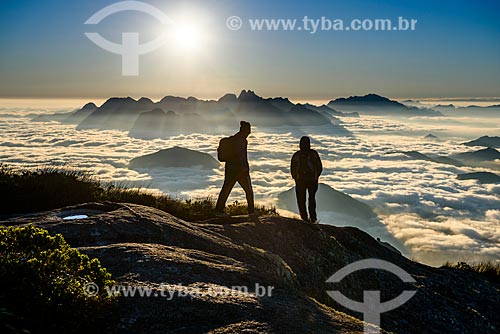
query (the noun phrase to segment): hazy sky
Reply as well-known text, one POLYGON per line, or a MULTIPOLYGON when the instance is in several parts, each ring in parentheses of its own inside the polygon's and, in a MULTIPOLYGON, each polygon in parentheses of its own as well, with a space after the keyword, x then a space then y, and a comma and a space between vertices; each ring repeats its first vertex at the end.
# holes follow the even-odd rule
POLYGON ((146 96, 157 98, 169 94, 207 98, 216 98, 227 92, 237 92, 243 89, 253 89, 263 96, 287 96, 297 100, 306 99, 316 100, 373 92, 395 98, 456 97, 500 97, 500 4, 497 0, 477 1, 380 0, 376 1, 276 1, 262 0, 144 1, 159 8, 185 30, 190 31, 187 45, 177 33, 161 48, 140 58, 140 75, 135 77, 121 76, 121 57, 101 49, 84 36, 84 32, 98 32, 105 38, 118 43, 123 32, 139 32, 141 43, 154 39, 164 31, 172 31, 172 25, 164 25, 149 15, 137 12, 125 12, 111 15, 96 26, 83 25, 85 21, 100 9, 118 1, 88 0, 1 0, 0 5, 0 97, 25 97, 100 98, 112 96, 146 96), (353 19, 417 19, 416 31, 319 31, 312 35, 309 31, 251 31, 247 20, 264 18, 297 19, 301 25, 304 16, 314 19, 343 19, 346 23, 353 19), (244 25, 239 31, 232 31, 225 26, 227 18, 234 15, 241 17, 244 25))

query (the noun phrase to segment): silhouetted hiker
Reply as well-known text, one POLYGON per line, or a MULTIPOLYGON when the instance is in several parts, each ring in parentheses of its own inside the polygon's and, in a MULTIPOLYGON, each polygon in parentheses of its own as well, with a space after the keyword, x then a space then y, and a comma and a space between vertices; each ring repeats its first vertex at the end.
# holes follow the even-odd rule
POLYGON ((223 162, 226 162, 225 167, 225 177, 223 185, 216 204, 216 216, 227 216, 224 212, 225 204, 234 185, 237 181, 245 191, 248 207, 248 213, 252 215, 255 213, 253 192, 251 182, 249 171, 249 165, 247 157, 247 138, 251 132, 251 124, 241 120, 239 132, 232 136, 227 138, 223 138, 220 142, 218 150, 218 159, 223 162))
POLYGON ((306 136, 303 136, 300 141, 300 150, 293 155, 291 162, 291 173, 296 183, 296 187, 295 188, 298 208, 302 220, 309 221, 306 206, 306 190, 309 196, 308 202, 308 206, 310 218, 310 222, 317 223, 316 204, 315 196, 318 189, 318 179, 322 172, 322 164, 318 152, 310 148, 310 138, 306 136))

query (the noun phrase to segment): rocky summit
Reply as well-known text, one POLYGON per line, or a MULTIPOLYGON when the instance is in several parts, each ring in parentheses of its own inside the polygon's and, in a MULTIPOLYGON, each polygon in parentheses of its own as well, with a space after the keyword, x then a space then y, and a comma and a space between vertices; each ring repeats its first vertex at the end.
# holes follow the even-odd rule
POLYGON ((72 246, 97 259, 112 273, 117 284, 151 289, 151 296, 119 297, 103 316, 106 320, 103 332, 112 333, 362 333, 364 324, 362 314, 346 309, 329 297, 327 290, 338 290, 351 299, 362 302, 364 290, 380 290, 382 301, 393 299, 406 290, 416 290, 415 296, 402 306, 381 315, 381 333, 496 333, 500 327, 498 312, 500 301, 499 288, 476 273, 447 268, 434 268, 411 261, 359 229, 326 225, 310 225, 297 220, 280 217, 250 218, 246 216, 195 222, 186 222, 162 211, 140 205, 107 203, 86 204, 4 220, 3 225, 33 224, 47 230, 52 234, 61 233, 72 246), (348 264, 367 258, 389 261, 412 275, 416 283, 405 283, 388 271, 368 269, 352 273, 337 283, 325 283, 330 276, 348 264))

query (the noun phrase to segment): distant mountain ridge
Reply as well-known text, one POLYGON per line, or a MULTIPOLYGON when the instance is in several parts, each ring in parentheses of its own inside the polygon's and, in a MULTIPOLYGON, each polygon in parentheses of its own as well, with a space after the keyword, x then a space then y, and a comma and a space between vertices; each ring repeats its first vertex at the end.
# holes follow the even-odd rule
MULTIPOLYGON (((455 105, 453 101, 451 103, 443 104, 432 104, 432 101, 424 101, 424 102, 416 100, 404 100, 400 102, 410 107, 426 108, 430 108, 433 110, 441 112, 445 116, 453 117, 454 116, 464 117, 471 116, 487 117, 491 117, 500 118, 500 104, 495 104, 487 106, 471 105, 465 106, 455 105)), ((499 101, 496 99, 490 101, 486 100, 477 102, 486 102, 495 103, 499 101)), ((474 103, 476 101, 469 101, 470 103, 474 103)))
POLYGON ((500 158, 500 152, 492 148, 489 147, 484 149, 476 151, 461 153, 455 154, 454 157, 455 157, 462 160, 471 161, 492 161, 499 160, 500 158))
POLYGON ((238 95, 231 93, 226 94, 217 100, 202 100, 195 97, 181 97, 168 95, 156 102, 146 97, 136 99, 129 97, 111 97, 99 107, 92 103, 86 104, 83 108, 67 114, 50 115, 32 119, 39 121, 57 121, 68 124, 77 124, 77 129, 113 129, 127 131, 131 137, 147 139, 160 138, 171 135, 197 133, 224 133, 238 127, 239 120, 247 120, 256 126, 265 127, 296 126, 327 126, 331 129, 330 133, 334 135, 352 135, 342 125, 338 117, 359 117, 360 114, 398 116, 406 117, 415 116, 443 116, 440 112, 430 109, 407 106, 391 99, 375 94, 336 99, 325 105, 317 106, 310 104, 297 104, 284 97, 263 98, 251 90, 242 90, 238 95))
POLYGON ((500 183, 500 176, 496 174, 489 172, 474 172, 472 173, 458 174, 457 177, 458 180, 476 180, 480 183, 485 184, 489 184, 500 183))
POLYGON ((352 112, 346 113, 338 111, 326 105, 317 106, 307 103, 303 105, 306 106, 304 107, 320 112, 325 112, 331 114, 332 116, 347 117, 353 117, 358 118, 360 117, 359 113, 355 112, 352 112))
POLYGON ((473 105, 467 106, 456 106, 452 104, 447 105, 440 105, 432 106, 432 109, 439 111, 447 116, 469 116, 492 117, 500 117, 500 105, 482 106, 473 105))
POLYGON ((131 137, 149 139, 184 133, 220 133, 222 129, 236 129, 239 125, 239 120, 246 120, 257 126, 266 127, 293 126, 329 126, 332 130, 332 134, 349 135, 351 134, 340 125, 341 122, 335 117, 360 117, 357 113, 344 114, 327 106, 319 106, 296 104, 284 97, 263 98, 251 90, 242 90, 238 96, 230 93, 223 96, 217 100, 202 100, 192 97, 166 96, 156 103, 145 96, 137 100, 130 97, 121 98, 115 97, 109 99, 99 107, 90 102, 81 109, 68 114, 66 118, 58 114, 58 121, 77 124, 77 129, 115 129, 129 132, 131 137))
POLYGON ((110 98, 101 106, 87 116, 83 121, 78 124, 78 129, 110 129, 129 130, 131 125, 131 118, 139 116, 140 112, 151 110, 155 108, 155 104, 151 99, 143 98, 136 100, 130 97, 125 98, 110 98))
POLYGON ((443 164, 452 165, 457 167, 461 167, 465 165, 460 161, 449 157, 443 156, 429 156, 420 152, 416 151, 407 151, 405 152, 400 152, 402 153, 413 159, 418 160, 428 161, 430 162, 443 164))
POLYGON ((426 161, 443 164, 452 165, 458 167, 468 166, 471 167, 478 167, 491 168, 496 170, 500 170, 500 164, 496 161, 500 159, 500 152, 492 148, 487 148, 480 150, 453 154, 449 156, 430 156, 417 151, 406 151, 400 152, 413 159, 426 161))
POLYGON ((492 137, 488 136, 483 136, 475 140, 464 143, 463 144, 463 145, 470 146, 481 146, 495 148, 500 148, 500 136, 496 136, 492 137))
POLYGON ((163 168, 172 167, 189 167, 198 166, 202 168, 211 169, 218 168, 220 165, 218 161, 209 154, 175 146, 175 147, 164 149, 154 153, 134 158, 129 162, 129 168, 135 169, 140 168, 154 168, 159 167, 163 168))
POLYGON ((443 116, 443 114, 438 111, 427 108, 419 108, 411 106, 408 106, 398 102, 376 94, 372 93, 364 96, 353 96, 346 98, 339 98, 328 103, 328 107, 344 112, 357 112, 361 114, 372 115, 382 115, 405 116, 443 116))
POLYGON ((427 134, 424 138, 424 139, 432 141, 440 141, 441 139, 437 136, 431 133, 427 134))

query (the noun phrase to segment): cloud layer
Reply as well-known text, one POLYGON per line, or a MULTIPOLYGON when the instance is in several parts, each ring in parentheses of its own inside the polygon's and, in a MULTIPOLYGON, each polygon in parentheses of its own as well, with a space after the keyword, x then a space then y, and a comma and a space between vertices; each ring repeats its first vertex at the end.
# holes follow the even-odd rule
MULTIPOLYGON (((294 186, 289 171, 290 157, 298 147, 300 135, 309 134, 312 138, 312 144, 319 152, 326 167, 321 181, 374 207, 384 228, 325 212, 319 215, 321 222, 336 225, 355 225, 382 239, 393 240, 405 254, 431 264, 438 265, 445 261, 494 259, 500 261, 500 185, 481 185, 473 181, 458 181, 455 174, 481 170, 480 168, 458 167, 414 160, 399 152, 416 150, 429 155, 447 155, 471 150, 459 144, 464 141, 482 135, 492 135, 500 129, 500 120, 462 119, 457 118, 390 120, 368 117, 358 119, 344 118, 344 125, 356 137, 331 137, 326 128, 281 129, 275 132, 256 128, 249 139, 249 156, 251 163, 253 185, 257 202, 274 205, 278 194, 294 186), (430 132, 440 137, 441 142, 425 141, 422 136, 430 132)), ((62 165, 95 173, 103 181, 124 182, 134 186, 146 186, 181 196, 201 197, 216 196, 223 181, 223 168, 210 171, 186 168, 179 169, 129 170, 126 165, 132 158, 174 146, 179 146, 215 155, 220 136, 197 134, 183 135, 149 141, 131 138, 119 131, 75 130, 74 126, 55 123, 33 123, 25 115, 35 112, 31 109, 2 108, 0 112, 0 161, 15 166, 31 167, 62 165)), ((244 200, 244 192, 237 186, 229 200, 244 200)), ((48 109, 37 113, 54 112, 48 109)))

